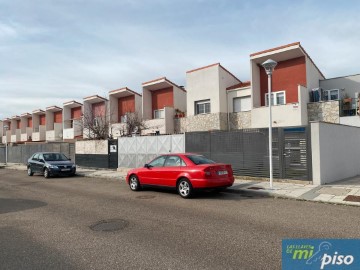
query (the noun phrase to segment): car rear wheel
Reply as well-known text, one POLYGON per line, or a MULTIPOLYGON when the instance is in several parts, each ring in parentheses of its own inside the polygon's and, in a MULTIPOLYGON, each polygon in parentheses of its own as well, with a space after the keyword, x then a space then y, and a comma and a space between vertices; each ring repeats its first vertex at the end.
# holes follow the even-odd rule
POLYGON ((45 178, 49 178, 50 177, 50 173, 48 169, 46 167, 44 171, 44 176, 45 178))
POLYGON ((140 183, 137 176, 135 175, 131 175, 129 181, 129 185, 131 190, 134 191, 138 191, 140 188, 140 183))
POLYGON ((29 166, 27 170, 28 177, 29 176, 33 176, 34 173, 33 172, 30 166, 29 166))
POLYGON ((178 183, 177 188, 178 194, 183 198, 190 198, 193 194, 193 189, 191 183, 186 179, 181 179, 178 183))

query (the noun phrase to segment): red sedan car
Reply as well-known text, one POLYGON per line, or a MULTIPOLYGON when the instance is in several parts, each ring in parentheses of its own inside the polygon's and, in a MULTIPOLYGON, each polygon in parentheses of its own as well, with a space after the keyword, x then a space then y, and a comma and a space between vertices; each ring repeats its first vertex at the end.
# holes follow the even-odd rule
POLYGON ((127 174, 126 180, 129 185, 131 190, 137 191, 143 186, 157 186, 171 188, 176 188, 180 196, 184 198, 188 198, 191 197, 195 189, 221 189, 232 186, 234 179, 231 165, 228 165, 214 162, 201 155, 190 153, 185 153, 183 154, 167 154, 159 156, 143 167, 130 170, 127 174))

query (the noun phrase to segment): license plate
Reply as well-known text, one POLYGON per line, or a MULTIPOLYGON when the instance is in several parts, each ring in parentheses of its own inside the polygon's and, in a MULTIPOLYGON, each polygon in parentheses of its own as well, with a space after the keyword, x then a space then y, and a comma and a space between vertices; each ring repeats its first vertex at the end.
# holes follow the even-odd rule
POLYGON ((61 171, 70 171, 70 169, 61 169, 61 171))
POLYGON ((229 173, 226 171, 218 171, 218 173, 217 171, 218 175, 226 175, 229 173))

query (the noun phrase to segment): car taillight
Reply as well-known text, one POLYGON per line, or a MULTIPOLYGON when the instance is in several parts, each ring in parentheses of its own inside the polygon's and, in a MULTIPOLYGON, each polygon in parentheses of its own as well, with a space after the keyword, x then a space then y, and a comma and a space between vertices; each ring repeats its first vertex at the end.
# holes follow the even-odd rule
POLYGON ((233 171, 231 165, 226 165, 226 168, 229 174, 229 175, 233 175, 233 171))
POLYGON ((206 168, 204 171, 204 175, 207 176, 211 176, 211 173, 210 168, 206 168))

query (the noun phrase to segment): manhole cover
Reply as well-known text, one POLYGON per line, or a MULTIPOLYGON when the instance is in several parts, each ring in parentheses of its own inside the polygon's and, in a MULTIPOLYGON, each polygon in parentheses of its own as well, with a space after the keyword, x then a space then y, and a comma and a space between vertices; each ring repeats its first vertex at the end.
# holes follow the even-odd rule
POLYGON ((90 226, 90 229, 94 231, 104 231, 109 232, 121 230, 128 226, 129 222, 125 220, 119 219, 110 219, 108 220, 103 220, 96 223, 90 226))
POLYGON ((257 190, 261 190, 265 188, 260 187, 249 187, 248 189, 257 190))
POLYGON ((139 195, 141 196, 137 196, 136 198, 141 199, 152 199, 156 197, 153 195, 139 195))
POLYGON ((360 196, 352 195, 348 195, 343 201, 358 202, 360 202, 360 196))

